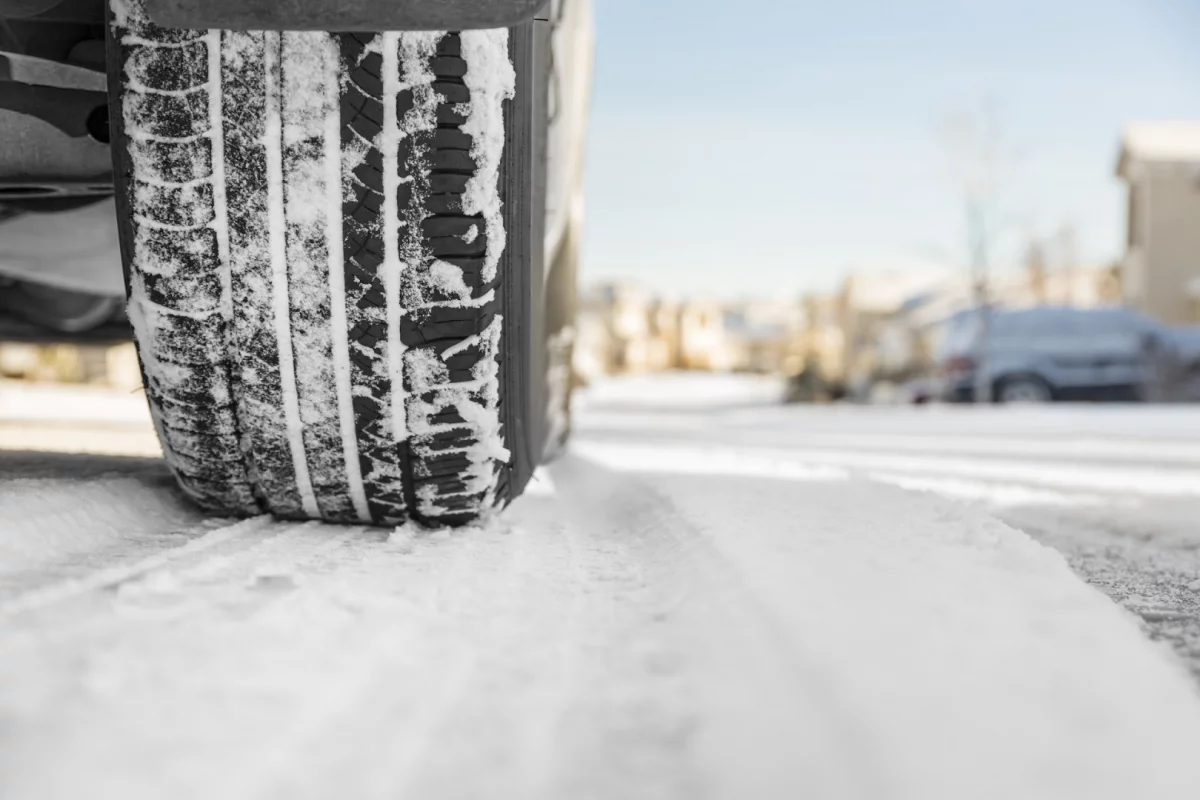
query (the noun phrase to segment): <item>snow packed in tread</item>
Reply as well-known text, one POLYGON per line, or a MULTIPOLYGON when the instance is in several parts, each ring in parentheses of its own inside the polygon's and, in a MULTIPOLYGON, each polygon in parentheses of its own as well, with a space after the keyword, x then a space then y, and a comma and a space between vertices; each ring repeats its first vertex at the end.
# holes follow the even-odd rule
POLYGON ((222 340, 229 321, 221 312, 223 298, 217 244, 211 228, 195 227, 210 218, 213 176, 211 128, 206 87, 210 79, 207 68, 211 40, 182 33, 175 35, 147 23, 136 0, 114 1, 115 39, 135 35, 141 44, 119 44, 126 69, 122 100, 122 122, 130 138, 132 175, 125 175, 132 228, 129 279, 129 310, 146 377, 146 390, 155 424, 181 486, 200 506, 224 513, 247 514, 259 511, 241 457, 241 445, 236 433, 223 424, 232 402, 227 348, 212 348, 212 337, 194 335, 198 323, 222 340), (193 191, 190 218, 164 219, 160 190, 171 192, 170 184, 182 184, 206 180, 209 191, 193 191), (172 426, 173 411, 186 406, 190 427, 172 426), (154 41, 175 42, 196 39, 185 48, 155 47, 154 41), (185 95, 155 93, 185 88, 197 89, 185 95), (177 71, 182 59, 187 59, 186 81, 177 71), (159 225, 181 225, 174 237, 159 225))
POLYGON ((506 501, 508 449, 501 421, 502 276, 498 275, 504 240, 497 166, 504 143, 502 103, 514 92, 506 32, 353 34, 171 31, 146 22, 139 0, 113 0, 114 29, 125 68, 121 99, 127 151, 126 190, 130 206, 130 311, 147 379, 147 392, 165 452, 184 490, 205 507, 229 514, 254 514, 263 507, 281 517, 399 525, 409 516, 440 525, 468 522, 506 501))

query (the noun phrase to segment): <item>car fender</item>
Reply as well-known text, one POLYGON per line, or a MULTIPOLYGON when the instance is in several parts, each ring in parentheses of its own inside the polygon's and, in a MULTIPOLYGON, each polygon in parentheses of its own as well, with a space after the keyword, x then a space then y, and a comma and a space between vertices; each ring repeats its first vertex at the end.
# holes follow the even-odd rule
POLYGON ((146 13, 157 24, 169 27, 202 29, 213 28, 243 30, 336 30, 340 31, 417 30, 459 30, 510 27, 532 20, 545 4, 545 0, 290 0, 284 3, 277 0, 142 0, 146 13))

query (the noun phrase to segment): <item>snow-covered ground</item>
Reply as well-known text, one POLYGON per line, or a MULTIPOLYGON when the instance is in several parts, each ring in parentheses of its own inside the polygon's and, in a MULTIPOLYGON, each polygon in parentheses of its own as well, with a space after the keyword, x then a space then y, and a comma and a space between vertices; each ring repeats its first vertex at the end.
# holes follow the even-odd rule
MULTIPOLYGON (((158 460, 117 456, 2 452, 0 568, 0 797, 493 798, 1193 798, 1200 795, 1200 695, 1185 666, 1199 607, 1200 413, 1187 408, 893 409, 779 407, 772 383, 712 376, 667 376, 599 384, 579 402, 575 444, 502 518, 480 528, 438 532, 205 520, 177 499, 158 460)), ((143 452, 133 400, 77 407, 71 425, 116 430, 101 452, 143 452)), ((34 450, 56 423, 0 393, 0 437, 23 431, 22 450, 34 450)))

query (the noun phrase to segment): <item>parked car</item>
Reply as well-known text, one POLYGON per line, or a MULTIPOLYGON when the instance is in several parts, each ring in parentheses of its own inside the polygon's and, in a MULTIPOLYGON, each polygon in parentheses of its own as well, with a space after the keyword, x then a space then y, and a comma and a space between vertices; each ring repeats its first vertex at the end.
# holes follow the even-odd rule
POLYGON ((994 403, 1041 403, 1055 401, 1137 401, 1160 398, 1168 385, 1177 362, 1172 330, 1139 313, 1123 307, 1089 309, 1047 307, 1017 310, 993 309, 987 313, 987 336, 981 335, 982 319, 978 310, 965 311, 948 321, 938 357, 942 399, 953 402, 970 402, 975 398, 979 368, 985 368, 994 403))
POLYGON ((589 0, 389 0, 270 2, 222 0, 0 0, 0 331, 72 342, 132 334, 139 350, 147 396, 166 458, 186 495, 215 513, 392 525, 412 519, 440 526, 467 523, 519 496, 539 461, 558 446, 568 429, 576 270, 582 212, 582 152, 591 76, 592 28, 589 0))

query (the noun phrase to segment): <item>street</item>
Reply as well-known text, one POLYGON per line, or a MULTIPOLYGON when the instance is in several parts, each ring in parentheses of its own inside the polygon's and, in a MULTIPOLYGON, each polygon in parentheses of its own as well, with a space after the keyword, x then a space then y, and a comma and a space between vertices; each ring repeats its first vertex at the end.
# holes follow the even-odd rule
POLYGON ((841 408, 775 407, 770 385, 732 387, 731 401, 713 408, 702 405, 706 387, 691 387, 683 380, 666 392, 660 381, 654 389, 630 383, 605 387, 587 407, 576 450, 619 462, 668 465, 667 471, 695 471, 714 456, 726 464, 754 459, 751 471, 778 476, 790 469, 833 468, 877 481, 973 503, 1062 554, 1081 576, 1137 615, 1150 636, 1170 643, 1200 684, 1200 411, 1188 406, 1067 406, 980 410, 968 407, 896 408, 845 407, 841 408), (687 412, 700 396, 698 413, 687 412))
POLYGON ((207 519, 177 497, 136 397, 78 403, 39 393, 0 392, 0 518, 7 529, 0 541, 0 797, 462 798, 1194 798, 1200 790, 1200 448, 1200 412, 1186 407, 881 408, 780 406, 773 382, 723 376, 669 375, 600 383, 579 399, 572 450, 540 472, 524 498, 484 526, 438 531, 207 519))

